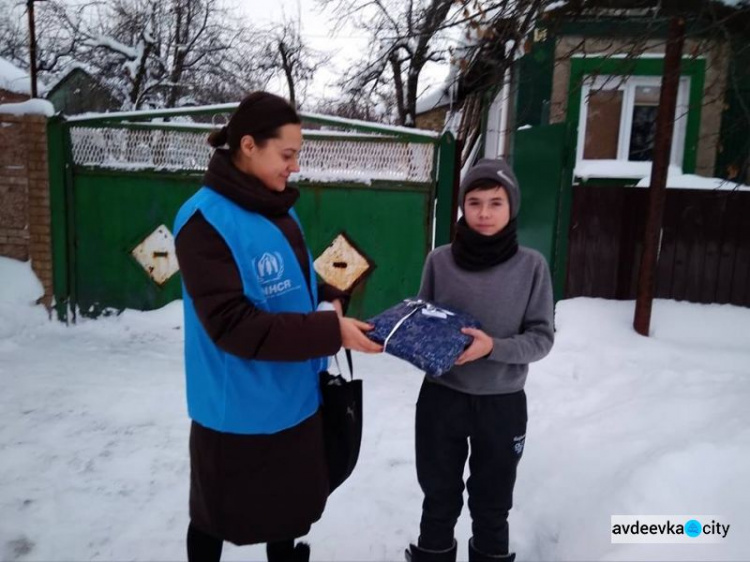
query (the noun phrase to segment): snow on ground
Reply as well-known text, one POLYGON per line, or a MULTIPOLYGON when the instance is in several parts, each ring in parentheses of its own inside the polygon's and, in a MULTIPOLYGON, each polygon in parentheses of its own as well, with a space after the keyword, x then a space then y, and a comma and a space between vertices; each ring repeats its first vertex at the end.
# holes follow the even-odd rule
MULTIPOLYGON (((576 298, 557 305, 557 344, 549 357, 533 366, 527 384, 530 420, 511 519, 511 544, 520 561, 557 560, 746 560, 750 551, 750 489, 746 483, 750 462, 750 310, 736 307, 656 301, 650 339, 639 337, 631 330, 633 303, 576 298), (627 545, 610 543, 610 515, 716 514, 732 526, 724 543, 711 545, 627 545)), ((182 314, 179 302, 150 313, 133 311, 68 327, 48 320, 45 310, 33 305, 41 290, 28 265, 0 257, 0 482, 0 559, 29 561, 112 560, 184 560, 184 534, 187 524, 188 460, 182 365, 182 314)), ((365 384, 365 432, 359 466, 350 480, 330 498, 325 514, 309 534, 313 560, 401 560, 403 549, 417 534, 421 499, 414 472, 413 413, 422 374, 392 356, 355 356, 356 371, 365 384)), ((224 560, 264 560, 263 548, 225 546, 224 560)), ((465 512, 458 523, 459 560, 466 560, 470 521, 465 512)))

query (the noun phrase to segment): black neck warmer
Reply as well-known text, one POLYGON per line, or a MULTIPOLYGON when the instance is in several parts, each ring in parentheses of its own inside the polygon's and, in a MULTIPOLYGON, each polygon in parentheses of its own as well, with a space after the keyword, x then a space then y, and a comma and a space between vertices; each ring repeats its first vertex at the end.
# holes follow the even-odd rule
POLYGON ((241 171, 235 167, 227 150, 217 149, 211 159, 203 181, 205 185, 244 208, 267 217, 277 217, 285 215, 298 199, 300 193, 296 188, 288 186, 280 192, 269 189, 258 179, 241 171))
POLYGON ((463 269, 470 271, 480 271, 501 264, 515 255, 518 249, 516 220, 512 219, 505 228, 495 235, 487 236, 479 233, 471 229, 466 222, 465 217, 461 217, 456 225, 455 238, 451 246, 452 254, 457 265, 463 269))

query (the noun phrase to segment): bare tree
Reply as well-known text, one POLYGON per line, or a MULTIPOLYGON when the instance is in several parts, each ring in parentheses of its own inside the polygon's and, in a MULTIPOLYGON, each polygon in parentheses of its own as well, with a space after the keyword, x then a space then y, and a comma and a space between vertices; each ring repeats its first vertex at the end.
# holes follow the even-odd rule
POLYGON ((428 62, 446 60, 448 56, 447 45, 439 31, 446 29, 445 25, 449 15, 456 5, 455 0, 359 0, 354 2, 322 0, 322 4, 332 8, 339 22, 354 21, 357 28, 366 33, 372 45, 360 63, 355 65, 344 77, 341 84, 349 93, 358 92, 360 96, 366 96, 392 84, 397 106, 397 123, 413 126, 415 116, 420 74, 428 62))
POLYGON ((392 91, 383 88, 365 95, 355 91, 344 92, 344 95, 339 95, 335 97, 328 97, 318 101, 314 108, 315 112, 341 117, 392 124, 396 113, 396 101, 392 91))
MULTIPOLYGON (((77 47, 76 36, 60 23, 61 15, 66 9, 66 5, 58 0, 48 0, 37 5, 35 12, 37 48, 37 69, 40 75, 45 81, 49 81, 74 59, 77 47)), ((28 68, 30 63, 29 56, 29 31, 26 16, 26 3, 21 0, 0 0, 0 55, 22 68, 28 68)))
POLYGON ((291 20, 286 20, 264 35, 264 47, 259 68, 269 77, 279 73, 283 76, 289 95, 289 100, 293 106, 301 106, 306 94, 307 88, 318 70, 330 61, 330 56, 309 47, 301 36, 298 22, 291 20))
POLYGON ((83 63, 121 99, 124 108, 171 107, 235 99, 248 90, 262 85, 258 72, 251 71, 259 53, 252 32, 219 5, 219 0, 113 0, 104 5, 95 1, 60 14, 63 24, 77 40, 76 60, 83 63))
MULTIPOLYGON (((477 54, 490 55, 496 51, 486 49, 487 45, 510 43, 515 50, 519 48, 550 0, 410 0, 406 1, 386 0, 358 0, 354 2, 339 0, 320 0, 321 4, 332 9, 340 23, 351 21, 371 39, 372 47, 363 60, 344 77, 342 84, 345 89, 366 95, 386 85, 392 86, 397 104, 399 124, 414 126, 416 102, 420 93, 419 82, 422 71, 428 63, 452 60, 457 65, 466 67, 477 59, 477 54), (456 46, 456 34, 460 38, 456 46)), ((502 73, 502 68, 497 64, 488 64, 494 68, 502 73)), ((506 60, 504 54, 499 62, 506 60)))
POLYGON ((28 31, 25 25, 25 20, 22 7, 17 1, 7 0, 0 0, 0 35, 0 55, 16 65, 24 67, 28 67, 28 31))

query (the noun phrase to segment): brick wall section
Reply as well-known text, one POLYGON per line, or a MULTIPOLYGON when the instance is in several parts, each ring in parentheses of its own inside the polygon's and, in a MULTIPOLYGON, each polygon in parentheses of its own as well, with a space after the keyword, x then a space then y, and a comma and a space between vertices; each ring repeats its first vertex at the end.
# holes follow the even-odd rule
POLYGON ((13 92, 0 88, 0 103, 4 104, 7 103, 16 103, 25 101, 29 99, 29 95, 13 92))
POLYGON ((416 128, 433 130, 441 133, 445 125, 445 120, 448 106, 442 106, 425 112, 416 116, 415 122, 416 128))
POLYGON ((52 269, 51 228, 47 150, 46 117, 36 115, 19 116, 0 114, 0 255, 24 261, 31 259, 33 268, 43 285, 46 294, 42 300, 48 306, 52 300, 52 269))

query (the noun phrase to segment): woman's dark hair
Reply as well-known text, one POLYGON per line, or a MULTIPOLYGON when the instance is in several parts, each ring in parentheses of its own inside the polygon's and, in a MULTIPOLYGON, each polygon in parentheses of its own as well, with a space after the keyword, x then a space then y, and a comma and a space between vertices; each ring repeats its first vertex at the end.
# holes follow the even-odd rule
POLYGON ((257 91, 246 96, 232 115, 228 124, 217 131, 212 132, 208 138, 208 142, 213 148, 218 148, 228 144, 230 152, 234 154, 239 148, 241 139, 246 135, 251 135, 258 146, 263 147, 269 139, 278 137, 280 127, 289 124, 300 124, 301 120, 295 109, 283 98, 267 92, 257 91))

